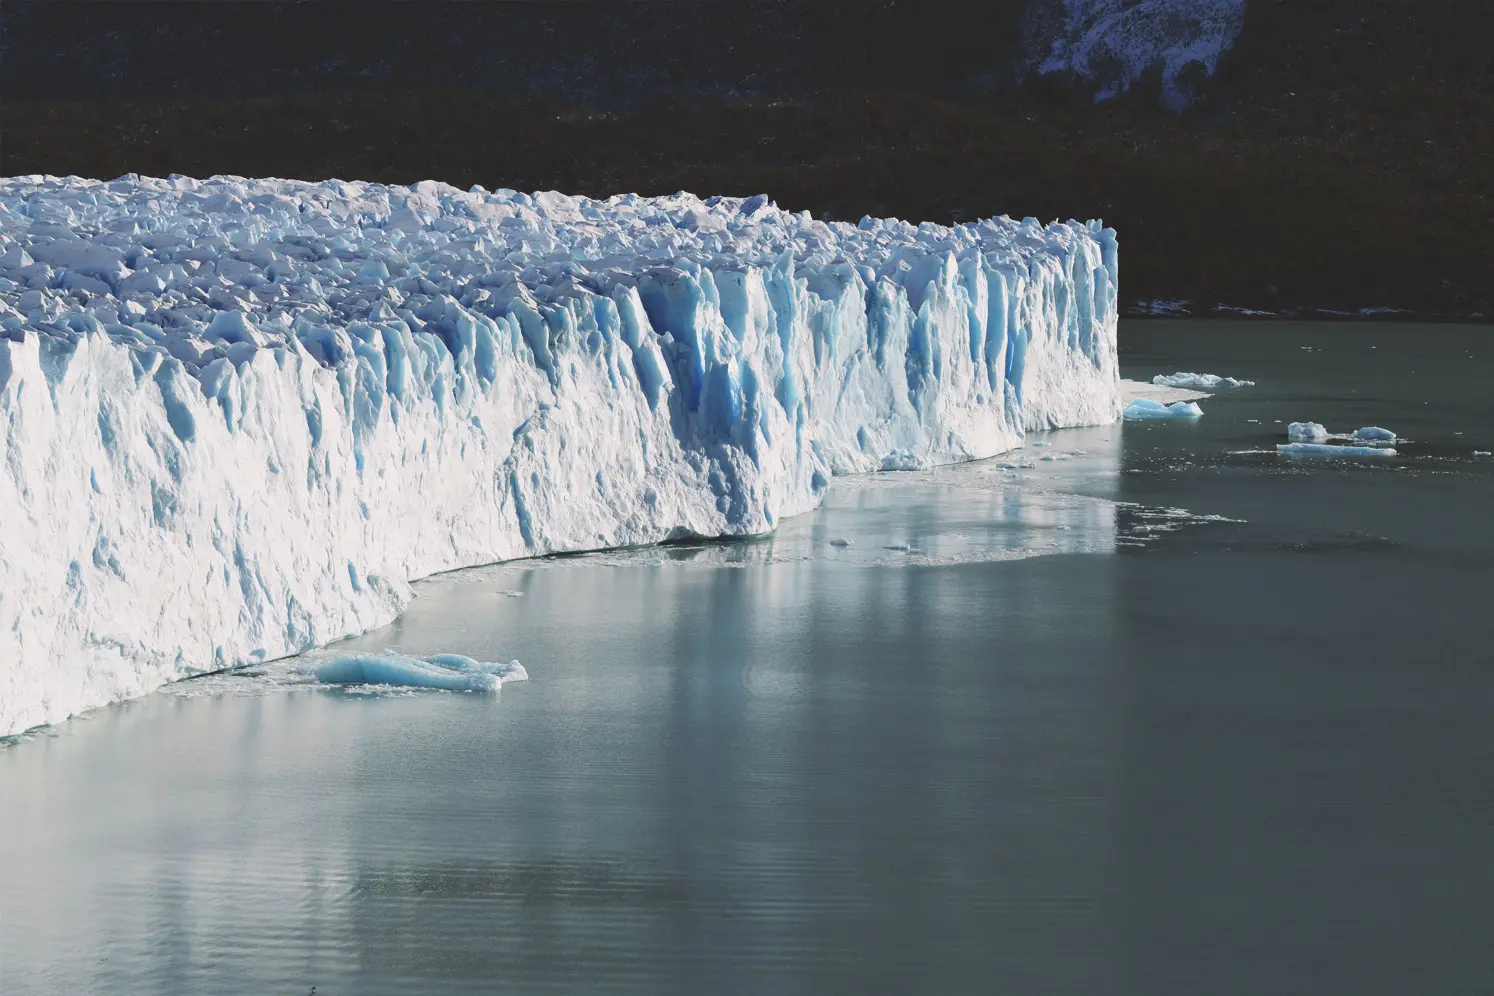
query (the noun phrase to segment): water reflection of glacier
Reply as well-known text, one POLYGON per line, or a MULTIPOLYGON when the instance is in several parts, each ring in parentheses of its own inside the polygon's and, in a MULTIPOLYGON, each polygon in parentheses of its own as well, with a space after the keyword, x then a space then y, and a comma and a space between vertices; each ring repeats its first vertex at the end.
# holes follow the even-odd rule
POLYGON ((743 540, 689 542, 506 563, 438 576, 416 586, 431 595, 451 585, 491 584, 530 570, 584 566, 649 567, 696 566, 721 568, 820 560, 870 567, 927 566, 1011 560, 1049 554, 1111 552, 1116 546, 1116 504, 1108 500, 1049 491, 1024 484, 1017 474, 1001 471, 993 464, 961 472, 912 472, 836 480, 821 509, 786 521, 770 536, 743 540))

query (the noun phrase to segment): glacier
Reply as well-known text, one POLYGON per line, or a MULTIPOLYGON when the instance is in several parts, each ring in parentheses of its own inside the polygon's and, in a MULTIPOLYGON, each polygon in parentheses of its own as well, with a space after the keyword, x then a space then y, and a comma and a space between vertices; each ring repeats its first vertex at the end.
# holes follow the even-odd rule
POLYGON ((1116 345, 1117 236, 1097 222, 991 219, 950 227, 868 217, 853 225, 782 210, 766 197, 586 197, 447 186, 128 175, 112 181, 38 175, 0 178, 0 736, 46 723, 204 671, 287 656, 389 623, 410 600, 409 581, 453 569, 533 555, 772 531, 778 520, 814 508, 835 476, 985 458, 1021 445, 1025 431, 1114 422, 1121 413, 1116 345))

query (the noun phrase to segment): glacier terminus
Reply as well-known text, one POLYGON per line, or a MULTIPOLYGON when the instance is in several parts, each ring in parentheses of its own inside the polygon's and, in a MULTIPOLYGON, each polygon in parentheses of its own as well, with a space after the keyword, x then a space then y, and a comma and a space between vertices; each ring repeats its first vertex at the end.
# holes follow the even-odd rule
POLYGON ((781 210, 766 197, 580 197, 441 185, 131 176, 106 181, 33 175, 0 179, 0 735, 51 722, 204 671, 294 654, 389 623, 410 600, 409 581, 456 568, 549 553, 771 531, 782 518, 815 508, 833 477, 991 457, 1021 444, 1025 431, 1117 421, 1117 236, 1097 222, 992 219, 950 227, 866 218, 854 225, 781 210))

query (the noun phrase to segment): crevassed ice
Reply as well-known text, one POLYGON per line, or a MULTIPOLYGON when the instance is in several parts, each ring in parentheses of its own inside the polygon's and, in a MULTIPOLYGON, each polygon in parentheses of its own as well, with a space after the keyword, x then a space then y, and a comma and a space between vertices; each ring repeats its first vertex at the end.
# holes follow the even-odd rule
POLYGON ((673 536, 759 533, 816 504, 834 475, 987 457, 1019 444, 1024 430, 1115 421, 1120 411, 1116 349, 1117 240, 1098 223, 989 220, 952 227, 865 218, 856 226, 782 211, 765 197, 589 198, 419 185, 129 176, 111 182, 37 176, 0 179, 0 733, 51 721, 200 670, 299 652, 391 621, 409 599, 408 580, 454 568, 543 553, 655 542, 673 536))

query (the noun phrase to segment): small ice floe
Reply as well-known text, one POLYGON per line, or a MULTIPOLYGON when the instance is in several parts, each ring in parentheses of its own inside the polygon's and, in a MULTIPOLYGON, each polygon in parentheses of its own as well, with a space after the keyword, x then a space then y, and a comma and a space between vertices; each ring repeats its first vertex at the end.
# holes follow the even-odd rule
POLYGON ((421 659, 389 651, 379 653, 342 656, 307 671, 324 684, 355 685, 380 685, 430 688, 457 691, 493 692, 507 682, 527 680, 527 672, 519 661, 513 660, 506 664, 486 663, 458 654, 437 654, 421 659))
POLYGON ((1286 444, 1277 444, 1277 454, 1340 457, 1389 457, 1397 455, 1397 451, 1390 447, 1340 445, 1319 443, 1294 442, 1286 444))
POLYGON ((844 548, 852 546, 852 541, 845 538, 837 537, 831 539, 829 542, 831 546, 844 548))
POLYGON ((1124 412, 1125 418, 1143 420, 1189 418, 1201 417, 1204 413, 1196 403, 1180 401, 1169 405, 1143 398, 1139 398, 1131 402, 1124 412))
POLYGON ((1329 439, 1330 435, 1326 427, 1320 424, 1311 422, 1292 422, 1288 427, 1287 435, 1289 440, 1293 442, 1323 442, 1329 439))
POLYGON ((890 551, 899 552, 909 552, 911 548, 909 544, 899 543, 885 545, 883 548, 890 551))
POLYGON ((1237 388, 1255 386, 1253 381, 1236 379, 1236 378, 1205 373, 1177 372, 1170 375, 1155 375, 1151 382, 1158 386, 1204 390, 1212 390, 1220 388, 1237 388))
POLYGON ((1353 440, 1364 442, 1393 442, 1398 438, 1393 431, 1377 426, 1367 426, 1357 429, 1352 435, 1353 440))
POLYGON ((1051 447, 1051 442, 1047 441, 1034 441, 1027 445, 1034 447, 1051 447))
POLYGON ((1477 450, 1473 452, 1473 457, 1487 457, 1491 456, 1491 451, 1477 450))

